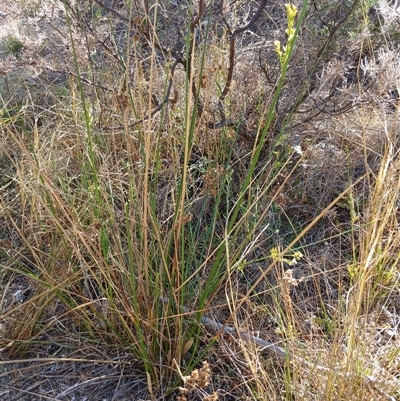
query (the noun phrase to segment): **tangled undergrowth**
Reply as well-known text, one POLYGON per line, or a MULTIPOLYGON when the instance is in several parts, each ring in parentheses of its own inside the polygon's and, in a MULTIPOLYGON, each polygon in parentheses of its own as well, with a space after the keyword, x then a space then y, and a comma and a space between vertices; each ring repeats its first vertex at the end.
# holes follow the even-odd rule
POLYGON ((400 339, 398 330, 400 316, 398 211, 399 203, 399 14, 397 2, 357 0, 347 1, 299 0, 287 5, 275 0, 247 1, 45 1, 22 1, 0 4, 0 15, 6 28, 0 38, 0 281, 0 394, 2 399, 213 400, 394 400, 400 398, 400 339), (10 43, 18 44, 18 51, 10 51, 10 43))

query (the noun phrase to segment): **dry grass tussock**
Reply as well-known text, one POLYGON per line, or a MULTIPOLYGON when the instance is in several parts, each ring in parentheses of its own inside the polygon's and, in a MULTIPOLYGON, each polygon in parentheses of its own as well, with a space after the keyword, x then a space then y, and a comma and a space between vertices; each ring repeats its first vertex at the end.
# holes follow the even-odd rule
POLYGON ((91 400, 397 400, 400 396, 399 192, 399 38, 397 1, 296 1, 288 7, 278 1, 136 1, 92 1, 2 2, 0 16, 6 28, 0 38, 0 393, 3 400, 91 400))

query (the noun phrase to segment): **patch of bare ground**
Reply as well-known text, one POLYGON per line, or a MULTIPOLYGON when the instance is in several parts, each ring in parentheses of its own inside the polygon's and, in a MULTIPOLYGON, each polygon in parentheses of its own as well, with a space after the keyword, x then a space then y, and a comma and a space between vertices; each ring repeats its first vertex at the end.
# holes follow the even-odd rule
MULTIPOLYGON (((7 364, 2 364, 0 371, 1 396, 3 400, 79 400, 102 399, 123 401, 128 400, 147 400, 149 396, 146 378, 143 374, 142 370, 135 366, 135 361, 130 359, 129 355, 107 353, 107 360, 101 350, 86 345, 72 344, 70 338, 66 338, 68 344, 58 343, 55 338, 48 341, 42 341, 42 347, 35 345, 35 352, 29 352, 30 358, 15 360, 14 362, 10 357, 7 364)), ((7 353, 3 351, 5 358, 7 353)))

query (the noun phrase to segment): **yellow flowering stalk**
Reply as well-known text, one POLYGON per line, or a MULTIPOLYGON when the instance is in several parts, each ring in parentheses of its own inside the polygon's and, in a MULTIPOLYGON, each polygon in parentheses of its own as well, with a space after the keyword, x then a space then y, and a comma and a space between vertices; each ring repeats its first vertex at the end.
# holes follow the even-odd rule
POLYGON ((275 41, 275 51, 277 54, 279 58, 281 63, 283 63, 284 55, 285 50, 286 50, 284 46, 283 50, 282 52, 281 45, 280 41, 275 41))
POLYGON ((286 4, 285 6, 287 14, 287 23, 288 27, 285 31, 287 35, 287 46, 283 46, 281 49, 281 45, 280 41, 275 41, 274 46, 275 44, 275 51, 279 58, 281 65, 284 65, 288 61, 289 53, 290 55, 289 49, 293 46, 295 39, 295 33, 296 31, 294 23, 295 18, 298 10, 296 6, 291 4, 286 4))
POLYGON ((295 31, 294 22, 295 17, 297 14, 297 8, 295 5, 287 4, 284 6, 286 7, 288 23, 288 27, 285 32, 287 33, 288 37, 288 44, 292 42, 294 38, 295 31))
POLYGON ((304 256, 300 251, 296 251, 291 255, 292 259, 281 257, 280 258, 280 253, 278 249, 275 247, 270 250, 270 256, 272 260, 286 263, 290 266, 294 265, 304 256))

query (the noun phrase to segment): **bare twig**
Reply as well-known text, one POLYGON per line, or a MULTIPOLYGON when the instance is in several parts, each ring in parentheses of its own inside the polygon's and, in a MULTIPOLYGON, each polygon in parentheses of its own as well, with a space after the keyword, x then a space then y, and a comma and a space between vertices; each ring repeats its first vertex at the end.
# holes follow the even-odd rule
POLYGON ((123 129, 127 127, 131 128, 136 126, 142 123, 152 117, 161 110, 164 105, 169 102, 170 98, 173 81, 174 72, 179 62, 180 61, 176 60, 175 61, 171 68, 170 76, 168 85, 167 90, 163 99, 149 114, 142 118, 132 123, 127 126, 122 126, 124 125, 113 127, 103 127, 98 131, 115 131, 123 129))
MULTIPOLYGON (((256 12, 247 25, 236 29, 232 32, 228 24, 223 17, 223 21, 228 28, 230 34, 229 43, 229 62, 227 78, 223 89, 219 97, 218 106, 218 111, 221 118, 219 122, 212 122, 210 121, 206 123, 207 127, 211 129, 218 129, 230 126, 234 126, 238 123, 227 119, 223 106, 223 102, 226 98, 230 90, 233 78, 234 68, 235 67, 236 41, 238 35, 254 26, 257 21, 260 17, 268 1, 269 0, 262 0, 256 12)), ((190 23, 189 28, 189 44, 186 59, 179 49, 168 49, 161 44, 151 40, 148 20, 144 29, 139 29, 139 33, 144 36, 147 41, 153 43, 155 48, 163 54, 170 54, 175 59, 175 63, 182 65, 187 74, 187 79, 190 79, 193 73, 192 67, 192 56, 195 44, 195 29, 199 26, 204 13, 204 0, 199 0, 197 14, 190 23)), ((193 79, 191 89, 193 98, 197 100, 197 115, 200 119, 204 110, 200 97, 201 88, 198 89, 193 79)), ((128 24, 132 25, 133 21, 99 0, 93 0, 100 6, 111 13, 120 20, 128 24)), ((163 101, 147 116, 129 125, 129 127, 137 125, 146 120, 162 109, 169 99, 169 92, 163 101)), ((147 20, 149 11, 148 3, 146 0, 145 5, 145 11, 147 20)), ((105 130, 110 130, 120 129, 123 127, 112 127, 105 130)))
MULTIPOLYGON (((233 327, 219 323, 212 319, 202 316, 200 322, 205 326, 218 332, 223 331, 232 335, 237 333, 245 342, 257 344, 267 351, 271 352, 282 358, 286 359, 288 357, 288 353, 282 348, 272 343, 257 337, 251 335, 245 332, 239 332, 233 327)), ((194 314, 195 312, 189 309, 190 308, 183 307, 183 312, 187 314, 194 314)), ((166 304, 170 301, 166 298, 159 299, 166 304)))

